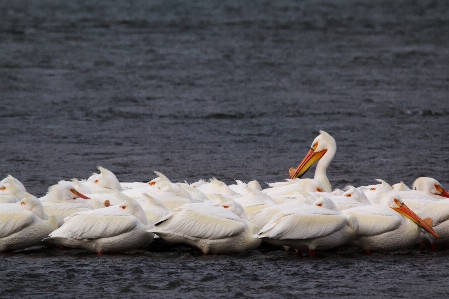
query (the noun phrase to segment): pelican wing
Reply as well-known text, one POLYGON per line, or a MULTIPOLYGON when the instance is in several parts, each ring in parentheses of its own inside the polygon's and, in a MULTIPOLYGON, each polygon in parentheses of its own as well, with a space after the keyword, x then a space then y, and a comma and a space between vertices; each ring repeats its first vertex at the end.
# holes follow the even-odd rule
POLYGON ((259 238, 269 238, 282 240, 289 239, 308 239, 322 237, 330 234, 342 228, 347 223, 347 219, 344 215, 335 213, 322 214, 306 213, 291 211, 293 212, 281 212, 274 215, 270 222, 263 227, 259 233, 259 238))
POLYGON ((158 233, 173 233, 189 237, 204 239, 217 239, 226 238, 238 235, 245 230, 246 224, 235 214, 220 207, 212 208, 212 207, 208 210, 184 208, 180 210, 155 225, 153 232, 158 233))
POLYGON ((110 213, 95 213, 97 211, 106 209, 100 209, 92 211, 77 213, 66 218, 64 223, 61 227, 50 234, 50 237, 55 238, 60 237, 64 238, 83 239, 93 239, 113 237, 132 230, 138 225, 138 219, 132 215, 124 212, 123 213, 117 212, 111 209, 110 213))
POLYGON ((6 237, 19 231, 28 226, 33 222, 35 218, 35 214, 28 210, 23 208, 17 204, 0 204, 0 238, 6 237))
POLYGON ((434 201, 427 204, 416 214, 423 219, 429 217, 432 219, 434 227, 443 222, 448 220, 449 218, 449 201, 443 200, 439 201, 434 201))
POLYGON ((401 224, 403 217, 399 214, 391 209, 390 208, 376 205, 370 206, 358 207, 345 210, 342 211, 343 214, 351 215, 355 216, 358 222, 359 227, 357 235, 360 236, 369 236, 381 234, 390 231, 397 229, 401 224))

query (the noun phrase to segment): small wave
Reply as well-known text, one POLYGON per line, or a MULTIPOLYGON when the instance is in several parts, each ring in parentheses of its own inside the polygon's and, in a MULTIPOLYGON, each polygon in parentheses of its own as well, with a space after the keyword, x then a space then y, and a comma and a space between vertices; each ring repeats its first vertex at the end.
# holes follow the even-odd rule
POLYGON ((402 110, 399 112, 403 115, 410 116, 425 116, 423 117, 431 116, 429 117, 436 116, 440 117, 438 116, 448 115, 449 113, 448 111, 434 111, 430 109, 426 109, 422 110, 418 109, 404 109, 406 110, 402 110))

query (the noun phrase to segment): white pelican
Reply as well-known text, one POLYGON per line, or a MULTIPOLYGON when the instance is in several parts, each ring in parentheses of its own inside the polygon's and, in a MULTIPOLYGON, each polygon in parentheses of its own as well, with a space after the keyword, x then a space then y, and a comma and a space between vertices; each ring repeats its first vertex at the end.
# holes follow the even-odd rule
POLYGON ((144 211, 148 221, 152 224, 156 223, 160 221, 166 217, 170 212, 170 211, 163 203, 163 202, 152 196, 148 194, 144 193, 142 198, 137 198, 136 200, 141 206, 144 211))
POLYGON ((342 213, 346 215, 352 215, 356 217, 359 225, 357 236, 350 244, 361 248, 368 253, 372 251, 392 251, 406 248, 415 244, 419 241, 421 229, 421 227, 437 238, 438 236, 429 224, 424 221, 411 210, 400 200, 400 196, 394 192, 389 192, 377 197, 378 202, 374 204, 370 205, 343 210, 342 213))
POLYGON ((307 195, 307 192, 322 192, 324 189, 324 187, 318 180, 306 178, 302 179, 294 178, 296 179, 289 179, 285 182, 281 182, 269 183, 269 188, 264 189, 261 191, 270 196, 275 197, 281 196, 286 197, 293 197, 299 194, 304 196, 307 195))
MULTIPOLYGON (((425 207, 427 204, 446 199, 449 195, 449 194, 441 185, 436 179, 425 177, 420 177, 415 180, 413 184, 413 190, 398 191, 402 201, 405 203, 416 213, 425 207)), ((429 210, 430 208, 426 209, 429 210)))
POLYGON ((133 199, 124 195, 120 191, 116 191, 116 196, 122 198, 123 204, 119 206, 115 206, 83 212, 76 213, 66 218, 64 224, 59 228, 51 233, 45 240, 53 244, 65 246, 71 248, 80 248, 100 254, 104 252, 120 252, 139 248, 146 245, 149 245, 155 235, 148 231, 151 227, 148 223, 147 219, 143 210, 139 203, 133 199))
POLYGON ((194 185, 196 188, 202 192, 209 198, 215 194, 220 194, 230 196, 236 196, 239 194, 238 193, 234 191, 228 186, 223 182, 215 178, 211 178, 209 182, 202 183, 202 184, 198 186, 194 185))
POLYGON ((436 179, 428 177, 420 177, 415 180, 413 184, 413 190, 421 191, 434 196, 435 199, 444 199, 441 197, 449 198, 449 192, 445 189, 442 186, 436 179))
POLYGON ((45 197, 41 201, 45 211, 49 216, 55 216, 58 222, 59 227, 63 224, 65 218, 77 212, 92 210, 91 205, 86 201, 90 198, 79 192, 69 183, 65 182, 66 183, 59 183, 50 187, 45 197))
POLYGON ((23 184, 18 180, 10 175, 9 175, 1 181, 0 182, 0 203, 11 203, 18 202, 25 196, 26 192, 26 190, 23 184))
POLYGON ((242 205, 246 215, 251 219, 253 214, 267 207, 271 206, 276 205, 276 202, 269 196, 263 192, 246 186, 246 183, 245 186, 240 186, 240 192, 242 192, 240 197, 232 198, 237 202, 242 205))
POLYGON ((250 188, 255 190, 262 191, 262 188, 257 180, 254 180, 247 183, 242 182, 244 181, 239 180, 235 180, 236 182, 236 184, 229 185, 229 189, 230 188, 235 192, 239 194, 244 194, 247 192, 247 188, 250 188))
POLYGON ((302 161, 296 169, 290 167, 289 173, 291 179, 296 178, 301 178, 306 172, 314 163, 318 161, 315 172, 314 179, 320 182, 323 186, 325 192, 332 192, 331 185, 327 177, 326 172, 327 168, 335 155, 337 148, 336 143, 334 138, 326 132, 321 130, 320 135, 315 138, 309 151, 302 161))
POLYGON ((318 192, 310 193, 317 198, 320 196, 325 196, 331 200, 339 211, 355 207, 360 206, 370 205, 371 203, 367 198, 363 192, 359 189, 349 185, 348 190, 347 190, 341 195, 335 195, 331 193, 326 193, 318 192))
POLYGON ((411 190, 406 184, 401 181, 400 183, 395 183, 397 184, 392 185, 393 190, 398 191, 407 191, 411 190))
POLYGON ((87 180, 82 180, 81 182, 91 189, 94 193, 101 192, 105 192, 107 193, 114 192, 114 190, 123 191, 123 189, 119 181, 113 172, 98 165, 98 170, 100 170, 100 174, 94 173, 87 180))
POLYGON ((377 201, 377 200, 379 196, 383 196, 384 193, 392 192, 393 188, 386 182, 385 181, 380 179, 376 179, 379 183, 380 184, 363 186, 358 187, 358 189, 362 190, 365 194, 368 199, 368 200, 373 201, 377 201))
POLYGON ((193 199, 192 195, 186 189, 179 185, 175 183, 163 181, 162 181, 160 182, 159 182, 155 185, 159 193, 160 192, 165 192, 172 193, 173 195, 187 199, 190 201, 194 200, 193 199))
MULTIPOLYGON (((303 196, 300 198, 283 203, 269 206, 251 214, 251 222, 260 228, 264 227, 268 222, 270 222, 274 215, 284 211, 288 211, 292 209, 296 209, 296 208, 305 204, 312 204, 316 199, 310 194, 306 197, 303 196)), ((266 241, 270 244, 269 240, 266 241)))
POLYGON ((358 228, 356 218, 350 215, 346 216, 336 209, 335 205, 328 199, 324 197, 320 197, 312 205, 306 204, 288 209, 284 209, 280 212, 272 216, 270 220, 260 231, 255 237, 260 238, 273 244, 285 246, 293 248, 298 251, 309 250, 310 257, 315 257, 315 250, 324 250, 334 248, 345 244, 356 236, 358 228))
POLYGON ((430 241, 433 251, 437 251, 437 247, 445 247, 449 246, 449 198, 448 200, 449 194, 436 179, 427 177, 420 177, 415 180, 413 184, 413 190, 409 191, 400 192, 401 196, 406 199, 404 201, 415 205, 418 216, 426 220, 428 218, 436 233, 441 237, 438 239, 424 231, 422 234, 422 239, 430 241))
POLYGON ((173 243, 182 243, 187 244, 199 249, 205 254, 227 253, 240 252, 257 248, 261 241, 252 237, 258 231, 258 227, 225 208, 221 206, 216 206, 210 203, 205 202, 203 203, 194 203, 186 204, 176 209, 164 220, 156 224, 151 231, 166 241, 173 243))
POLYGON ((19 203, 4 203, 0 204, 0 251, 13 251, 23 249, 41 244, 42 239, 58 227, 57 221, 55 217, 47 217, 39 200, 27 192, 19 203))
POLYGON ((202 192, 194 187, 187 183, 176 183, 183 188, 187 191, 189 192, 193 202, 203 202, 208 200, 207 196, 202 192))
POLYGON ((212 205, 220 206, 232 212, 241 218, 245 220, 249 220, 242 205, 233 198, 234 197, 227 196, 220 194, 215 194, 208 202, 214 204, 212 205))
POLYGON ((449 245, 449 200, 440 200, 438 201, 433 201, 425 205, 417 214, 431 225, 440 238, 439 239, 432 235, 431 235, 426 232, 421 233, 422 240, 427 240, 431 245, 432 251, 437 251, 439 247, 443 247, 447 248, 449 245))

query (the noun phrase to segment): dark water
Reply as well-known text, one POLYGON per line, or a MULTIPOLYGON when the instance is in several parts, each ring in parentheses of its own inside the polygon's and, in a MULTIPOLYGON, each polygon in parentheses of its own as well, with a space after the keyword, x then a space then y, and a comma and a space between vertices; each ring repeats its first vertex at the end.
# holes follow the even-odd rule
MULTIPOLYGON (((152 171, 160 171, 174 181, 193 181, 215 177, 231 184, 235 178, 246 181, 257 179, 262 183, 284 180, 288 175, 288 168, 298 164, 321 128, 335 137, 339 149, 327 173, 333 186, 371 184, 381 177, 392 184, 401 181, 409 185, 419 176, 432 176, 448 188, 449 142, 449 3, 444 1, 157 1, 0 1, 0 156, 2 177, 10 174, 21 180, 30 192, 39 196, 60 179, 87 178, 100 165, 113 171, 121 181, 148 181, 155 177, 152 171)), ((152 252, 100 257, 74 251, 35 250, 23 253, 0 256, 0 297, 94 297, 103 296, 124 297, 150 295, 162 297, 350 297, 445 297, 449 292, 445 279, 449 263, 447 252, 432 253, 413 250, 394 254, 363 256, 357 253, 327 253, 319 259, 297 259, 280 251, 255 251, 235 256, 203 256, 191 251, 152 252)))

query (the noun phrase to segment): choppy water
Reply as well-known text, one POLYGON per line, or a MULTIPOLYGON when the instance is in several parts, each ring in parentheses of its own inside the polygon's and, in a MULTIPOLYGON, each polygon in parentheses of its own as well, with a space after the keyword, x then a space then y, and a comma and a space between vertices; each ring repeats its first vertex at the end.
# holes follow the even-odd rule
MULTIPOLYGON (((150 181, 156 169, 175 181, 193 181, 215 177, 228 183, 236 179, 247 181, 257 179, 262 183, 284 180, 288 175, 288 168, 298 164, 321 128, 335 136, 339 149, 327 173, 334 187, 372 184, 377 177, 392 183, 403 181, 409 185, 419 176, 433 176, 448 188, 449 145, 447 129, 449 124, 449 4, 445 1, 222 1, 218 2, 200 1, 0 1, 0 156, 2 177, 10 174, 21 180, 31 193, 40 196, 60 179, 87 178, 100 165, 113 171, 121 181, 150 181)), ((157 252, 146 250, 132 254, 96 256, 77 251, 34 250, 0 257, 0 297, 94 297, 103 296, 126 297, 149 294, 164 297, 313 297, 417 297, 449 294, 444 278, 448 263, 447 252, 431 253, 412 250, 394 254, 363 256, 358 253, 327 253, 319 259, 299 259, 280 251, 259 250, 235 256, 203 256, 188 250, 157 252)))

